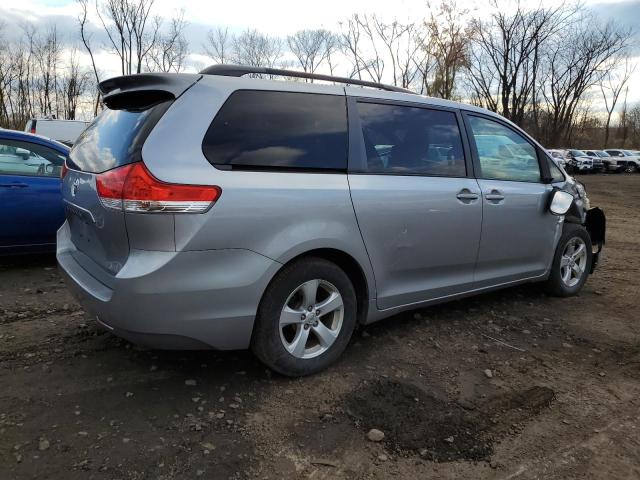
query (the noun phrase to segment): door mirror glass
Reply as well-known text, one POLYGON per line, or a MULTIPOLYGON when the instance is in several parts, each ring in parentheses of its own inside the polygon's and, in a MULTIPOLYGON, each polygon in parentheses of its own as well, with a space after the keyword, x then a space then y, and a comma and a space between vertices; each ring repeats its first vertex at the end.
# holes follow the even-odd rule
POLYGON ((550 208, 551 213, 555 215, 565 215, 568 211, 574 199, 573 195, 567 192, 559 190, 555 190, 551 201, 550 208))

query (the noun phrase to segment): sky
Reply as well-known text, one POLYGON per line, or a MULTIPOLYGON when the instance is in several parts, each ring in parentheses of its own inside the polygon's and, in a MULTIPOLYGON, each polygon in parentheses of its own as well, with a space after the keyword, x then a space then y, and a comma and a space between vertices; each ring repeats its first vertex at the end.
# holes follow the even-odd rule
MULTIPOLYGON (((227 26, 236 33, 249 28, 254 28, 271 35, 283 37, 303 28, 325 28, 337 31, 339 22, 354 13, 375 13, 384 19, 406 21, 424 18, 428 9, 426 0, 323 0, 319 2, 310 2, 302 0, 241 0, 227 1, 205 0, 156 0, 153 12, 168 20, 183 8, 188 25, 186 35, 192 52, 196 53, 190 60, 206 62, 206 58, 197 54, 202 52, 208 30, 215 26, 227 26)), ((65 42, 78 44, 79 40, 77 20, 79 8, 75 0, 0 0, 0 21, 5 39, 12 39, 22 34, 21 25, 27 20, 33 22, 39 30, 55 23, 65 42)), ((585 7, 594 10, 599 18, 612 21, 636 29, 635 53, 638 66, 630 84, 629 101, 640 101, 640 0, 583 0, 585 7)), ((98 55, 98 63, 105 79, 118 73, 118 62, 115 56, 104 51, 98 55)), ((469 9, 473 15, 483 16, 483 10, 478 5, 487 3, 471 0, 457 0, 457 5, 469 9)), ((521 0, 524 5, 531 4, 531 9, 541 5, 556 5, 558 0, 521 0)), ((101 32, 96 27, 95 39, 99 44, 101 32)), ((82 54, 80 62, 88 62, 88 56, 82 54)), ((432 0, 432 4, 437 5, 440 0, 432 0)), ((191 69, 203 66, 195 64, 191 69)))

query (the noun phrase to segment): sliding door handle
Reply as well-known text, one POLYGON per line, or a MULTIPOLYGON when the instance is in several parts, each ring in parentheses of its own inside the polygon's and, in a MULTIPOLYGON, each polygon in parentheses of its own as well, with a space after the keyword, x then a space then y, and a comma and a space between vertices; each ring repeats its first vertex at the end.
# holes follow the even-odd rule
POLYGON ((494 189, 493 188, 490 192, 485 194, 484 197, 486 200, 492 203, 498 204, 502 202, 505 198, 503 194, 498 190, 494 189))

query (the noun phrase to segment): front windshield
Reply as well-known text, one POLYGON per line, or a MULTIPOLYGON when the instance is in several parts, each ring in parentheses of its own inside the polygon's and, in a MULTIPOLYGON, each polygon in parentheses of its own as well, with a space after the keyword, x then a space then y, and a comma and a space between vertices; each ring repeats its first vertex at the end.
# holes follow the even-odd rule
POLYGON ((582 157, 587 156, 586 153, 580 150, 571 150, 572 155, 575 157, 582 157))
POLYGON ((600 151, 596 152, 596 155, 600 157, 610 157, 610 156, 607 152, 603 151, 600 151))
POLYGON ((626 156, 633 156, 633 154, 628 151, 622 151, 623 155, 626 156))

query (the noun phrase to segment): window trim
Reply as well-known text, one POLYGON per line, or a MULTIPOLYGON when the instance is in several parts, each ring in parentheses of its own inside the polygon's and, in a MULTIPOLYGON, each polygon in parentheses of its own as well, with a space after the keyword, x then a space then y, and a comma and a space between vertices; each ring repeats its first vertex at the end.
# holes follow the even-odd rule
POLYGON ((547 167, 549 171, 549 184, 556 184, 566 182, 567 179, 561 167, 555 163, 555 162, 552 157, 548 155, 548 157, 547 161, 552 163, 559 172, 563 179, 559 180, 554 180, 553 175, 551 172, 551 168, 547 166, 547 167))
POLYGON ((274 90, 254 88, 242 88, 231 91, 217 111, 208 126, 201 141, 201 152, 205 159, 211 166, 220 171, 239 172, 275 173, 338 174, 346 174, 348 170, 350 151, 350 126, 348 104, 348 98, 346 94, 296 91, 288 90, 274 90), (213 163, 207 156, 205 152, 205 139, 211 127, 220 113, 227 104, 233 95, 240 92, 292 93, 306 95, 315 95, 328 96, 342 98, 346 101, 344 111, 347 131, 346 140, 347 144, 345 162, 346 168, 325 168, 303 167, 277 166, 242 165, 220 164, 213 163))
MULTIPOLYGON (((29 141, 20 139, 2 138, 0 136, 0 144, 4 144, 6 142, 12 142, 16 144, 33 145, 50 150, 61 156, 65 158, 65 160, 68 159, 68 154, 48 145, 42 143, 29 141)), ((0 176, 23 177, 30 178, 51 179, 60 180, 60 175, 43 175, 24 173, 14 173, 4 172, 0 171, 0 176)), ((32 152, 34 151, 28 147, 24 149, 28 149, 32 152)), ((18 148, 23 148, 21 147, 15 147, 18 148)))
POLYGON ((462 113, 467 131, 468 138, 471 148, 473 160, 475 176, 478 179, 496 181, 504 181, 534 184, 550 184, 551 177, 549 167, 542 159, 546 155, 541 148, 527 133, 502 119, 494 116, 467 110, 463 110, 462 113), (501 179, 486 177, 482 176, 482 169, 475 139, 469 117, 476 117, 495 122, 521 136, 533 147, 536 154, 540 175, 538 181, 532 181, 509 179, 501 179))
POLYGON ((464 122, 459 109, 418 102, 386 99, 371 97, 348 96, 347 102, 349 125, 349 150, 348 173, 352 175, 365 175, 438 178, 474 178, 473 164, 471 158, 470 148, 467 137, 464 122), (367 103, 442 111, 453 113, 458 127, 463 150, 465 169, 465 175, 457 175, 459 176, 400 172, 370 172, 365 169, 366 161, 366 150, 361 120, 357 108, 357 103, 367 103))

